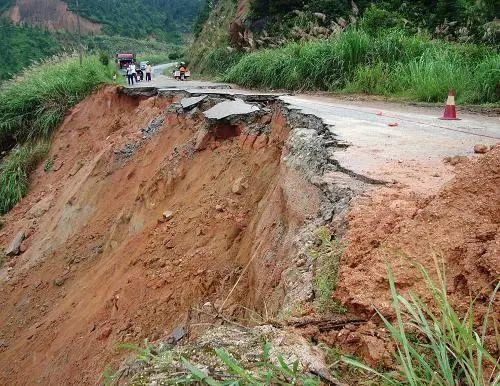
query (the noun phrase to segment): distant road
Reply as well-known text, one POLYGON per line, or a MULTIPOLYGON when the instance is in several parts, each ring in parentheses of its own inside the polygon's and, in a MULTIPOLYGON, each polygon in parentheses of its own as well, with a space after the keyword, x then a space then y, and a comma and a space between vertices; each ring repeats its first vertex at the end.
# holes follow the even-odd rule
POLYGON ((162 64, 154 66, 153 67, 153 75, 162 75, 164 70, 170 67, 176 66, 177 62, 169 62, 171 63, 162 64))

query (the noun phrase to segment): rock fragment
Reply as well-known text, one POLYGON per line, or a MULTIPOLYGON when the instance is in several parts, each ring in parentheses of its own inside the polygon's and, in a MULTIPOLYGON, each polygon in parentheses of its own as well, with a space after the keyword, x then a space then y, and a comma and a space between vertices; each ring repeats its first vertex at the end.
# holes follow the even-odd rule
POLYGON ((172 219, 173 217, 173 212, 168 210, 166 211, 164 211, 163 214, 164 219, 168 221, 172 219))
POLYGON ((241 195, 244 191, 246 189, 246 185, 244 183, 244 179, 245 178, 241 177, 237 179, 236 179, 233 184, 232 187, 232 191, 234 194, 241 195))
POLYGON ((483 144, 476 144, 474 147, 474 153, 479 154, 484 154, 488 152, 489 151, 489 147, 483 144))
POLYGON ((236 99, 233 101, 225 101, 220 103, 216 105, 210 109, 204 112, 205 117, 209 119, 218 120, 224 119, 233 116, 242 115, 246 115, 260 110, 260 108, 254 105, 247 103, 240 99, 236 99))
POLYGON ((183 109, 188 109, 192 108, 196 106, 205 99, 207 98, 207 95, 201 95, 203 96, 191 97, 183 98, 180 102, 181 105, 183 109))
POLYGON ((12 241, 8 248, 6 249, 5 254, 8 256, 14 256, 19 255, 20 251, 20 248, 21 244, 25 237, 24 231, 20 231, 12 241))
POLYGON ((210 138, 210 133, 207 128, 203 128, 198 131, 195 144, 195 150, 197 151, 201 151, 207 148, 210 138))

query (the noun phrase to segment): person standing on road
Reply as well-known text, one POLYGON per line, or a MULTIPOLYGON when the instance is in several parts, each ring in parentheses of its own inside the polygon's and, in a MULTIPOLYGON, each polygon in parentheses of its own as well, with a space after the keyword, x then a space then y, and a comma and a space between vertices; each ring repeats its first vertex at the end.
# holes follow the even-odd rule
POLYGON ((128 85, 134 85, 134 76, 132 70, 132 68, 133 66, 135 70, 135 65, 134 67, 132 62, 126 69, 126 72, 128 81, 128 85))
POLYGON ((136 83, 138 82, 137 77, 136 65, 133 61, 131 64, 131 69, 133 77, 134 78, 136 83))
POLYGON ((151 66, 149 62, 148 62, 145 69, 146 75, 146 80, 147 82, 151 81, 152 66, 151 66))

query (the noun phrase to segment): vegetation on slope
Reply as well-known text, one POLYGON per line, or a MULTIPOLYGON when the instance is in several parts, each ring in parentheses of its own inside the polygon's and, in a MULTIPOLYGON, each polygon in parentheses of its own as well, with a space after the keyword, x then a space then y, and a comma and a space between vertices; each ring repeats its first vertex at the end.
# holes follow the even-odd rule
POLYGON ((224 80, 250 87, 261 87, 300 90, 324 90, 368 93, 402 97, 414 100, 434 102, 441 101, 451 88, 455 88, 458 101, 464 103, 498 103, 500 99, 500 54, 488 47, 470 44, 459 44, 433 40, 423 35, 410 35, 400 30, 386 31, 382 34, 370 35, 360 29, 348 29, 338 35, 326 40, 298 43, 290 43, 278 49, 267 49, 247 55, 227 72, 224 80))
POLYGON ((55 58, 44 62, 40 65, 31 67, 26 70, 18 77, 5 83, 0 90, 0 150, 7 150, 14 144, 18 144, 0 163, 0 214, 6 213, 27 193, 29 173, 44 155, 53 129, 61 122, 67 110, 93 91, 99 84, 110 82, 114 71, 113 65, 104 66, 97 57, 85 57, 81 67, 77 58, 55 58))
POLYGON ((352 24, 356 23, 360 16, 366 17, 366 12, 375 9, 378 14, 376 27, 389 26, 397 20, 407 28, 413 31, 424 30, 431 32, 435 37, 464 42, 473 41, 486 41, 492 43, 498 42, 498 27, 492 32, 492 23, 498 15, 498 3, 494 0, 416 0, 409 2, 403 2, 396 0, 387 0, 375 2, 371 0, 357 0, 353 2, 346 0, 331 1, 327 0, 294 0, 290 1, 276 0, 251 0, 251 11, 250 18, 253 22, 256 30, 265 29, 271 34, 291 37, 290 33, 295 26, 304 27, 317 21, 316 13, 323 14, 320 25, 325 26, 331 23, 338 23, 340 17, 352 24))
POLYGON ((242 53, 237 52, 233 49, 229 48, 229 32, 230 25, 236 14, 236 2, 233 0, 221 0, 217 1, 208 1, 208 8, 203 9, 196 24, 198 37, 189 48, 187 53, 191 67, 196 69, 200 73, 210 75, 219 75, 237 62, 242 57, 242 53))
MULTIPOLYGON (((153 37, 158 40, 174 42, 182 40, 182 35, 190 32, 192 26, 201 5, 202 0, 186 0, 181 2, 174 0, 156 0, 143 2, 138 0, 80 0, 80 12, 85 18, 102 24, 102 31, 109 35, 117 35, 135 38, 153 37)), ((69 0, 68 4, 75 11, 75 0, 69 0)))
POLYGON ((473 1, 423 0, 407 3, 389 0, 373 4, 369 1, 310 1, 250 0, 250 13, 245 17, 236 12, 236 5, 230 0, 217 1, 208 16, 205 8, 199 19, 206 21, 202 31, 188 52, 192 69, 206 75, 221 77, 225 80, 246 86, 298 90, 322 90, 343 92, 376 94, 428 102, 442 101, 451 88, 455 88, 459 103, 498 103, 500 99, 500 59, 498 51, 499 24, 495 19, 495 4, 490 0, 473 1))
POLYGON ((0 36, 3 36, 0 40, 0 52, 2 52, 2 71, 0 71, 0 81, 8 78, 17 73, 23 68, 29 65, 33 62, 56 54, 61 52, 62 48, 58 41, 49 33, 38 28, 15 26, 0 17, 0 36))

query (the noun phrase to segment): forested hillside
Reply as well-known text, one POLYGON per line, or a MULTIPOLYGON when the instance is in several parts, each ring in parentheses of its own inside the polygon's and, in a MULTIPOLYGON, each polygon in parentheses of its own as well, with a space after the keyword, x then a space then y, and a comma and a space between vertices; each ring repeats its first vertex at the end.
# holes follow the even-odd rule
MULTIPOLYGON (((132 0, 80 0, 80 14, 90 20, 102 24, 102 30, 105 34, 139 38, 153 37, 159 40, 174 42, 181 39, 182 34, 190 33, 195 18, 198 13, 203 0, 187 0, 183 1, 169 0, 152 0, 148 1, 132 0)), ((68 0, 71 9, 75 10, 75 0, 68 0)))
MULTIPOLYGON (((87 34, 95 34, 100 29, 102 34, 111 35, 117 35, 139 39, 146 38, 163 41, 177 42, 191 32, 194 21, 199 12, 204 0, 186 0, 182 2, 174 0, 153 0, 145 2, 138 0, 79 0, 79 12, 82 17, 81 23, 83 32, 87 34), (84 28, 88 24, 89 28, 84 28)), ((65 28, 64 18, 74 18, 74 13, 61 11, 67 4, 69 11, 78 12, 75 0, 59 2, 52 0, 0 0, 0 14, 4 17, 10 17, 11 21, 17 24, 33 24, 54 30, 66 29, 72 32, 76 31, 76 21, 71 20, 65 28)))

